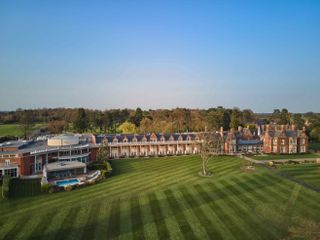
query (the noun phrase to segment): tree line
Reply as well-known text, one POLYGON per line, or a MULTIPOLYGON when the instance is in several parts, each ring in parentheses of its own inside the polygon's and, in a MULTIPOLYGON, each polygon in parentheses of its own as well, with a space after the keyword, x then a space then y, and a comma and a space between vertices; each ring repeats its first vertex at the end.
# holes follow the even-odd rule
POLYGON ((184 108, 148 110, 136 109, 122 109, 96 110, 80 108, 31 109, 19 109, 9 112, 0 112, 0 124, 15 123, 20 124, 22 128, 26 130, 36 123, 45 123, 50 133, 72 132, 113 133, 134 133, 157 132, 186 132, 210 130, 218 130, 221 126, 226 130, 240 126, 247 126, 254 128, 257 121, 264 123, 287 124, 295 124, 300 130, 303 126, 307 127, 307 131, 311 138, 320 140, 320 114, 310 112, 305 114, 297 113, 291 113, 286 109, 275 109, 271 114, 263 114, 255 113, 250 109, 246 109, 217 107, 206 109, 190 109, 184 108))

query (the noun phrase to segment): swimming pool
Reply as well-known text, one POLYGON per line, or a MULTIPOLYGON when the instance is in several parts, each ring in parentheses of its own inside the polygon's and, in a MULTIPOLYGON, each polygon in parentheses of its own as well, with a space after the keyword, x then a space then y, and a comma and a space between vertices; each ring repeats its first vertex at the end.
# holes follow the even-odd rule
POLYGON ((80 180, 78 179, 66 179, 68 180, 64 180, 56 181, 55 184, 60 187, 63 187, 71 185, 75 185, 80 183, 80 180))

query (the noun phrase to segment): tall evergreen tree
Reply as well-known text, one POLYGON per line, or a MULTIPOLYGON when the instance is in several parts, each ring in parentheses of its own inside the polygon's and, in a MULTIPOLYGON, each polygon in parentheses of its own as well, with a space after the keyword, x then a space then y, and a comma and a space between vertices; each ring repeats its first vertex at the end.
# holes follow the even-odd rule
POLYGON ((74 127, 79 133, 83 133, 88 127, 88 121, 86 113, 84 109, 83 108, 79 108, 78 110, 76 119, 74 123, 74 127))

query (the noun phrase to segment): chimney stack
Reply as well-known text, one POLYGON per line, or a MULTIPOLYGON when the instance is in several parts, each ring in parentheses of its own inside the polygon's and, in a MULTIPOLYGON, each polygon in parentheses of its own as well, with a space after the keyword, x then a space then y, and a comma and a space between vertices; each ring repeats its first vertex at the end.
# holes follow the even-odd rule
POLYGON ((238 132, 241 132, 242 131, 242 127, 240 126, 238 126, 238 132))

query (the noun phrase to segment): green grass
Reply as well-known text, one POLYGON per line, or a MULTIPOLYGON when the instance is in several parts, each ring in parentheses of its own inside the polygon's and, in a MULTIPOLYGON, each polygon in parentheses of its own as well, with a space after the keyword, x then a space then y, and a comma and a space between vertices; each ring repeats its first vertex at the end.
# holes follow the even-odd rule
POLYGON ((6 239, 160 239, 284 239, 288 234, 288 229, 297 218, 309 219, 316 222, 320 222, 320 195, 312 190, 306 189, 291 181, 278 176, 274 172, 262 167, 257 167, 256 171, 251 173, 241 172, 242 160, 234 157, 220 157, 210 162, 210 168, 214 173, 213 178, 202 178, 198 176, 201 161, 199 156, 184 156, 147 159, 112 160, 113 176, 101 183, 70 192, 42 195, 34 197, 15 199, 8 201, 0 201, 0 237, 6 239))
POLYGON ((252 158, 256 160, 269 160, 292 159, 296 159, 313 158, 319 158, 320 156, 319 154, 307 153, 305 154, 272 154, 264 155, 258 156, 260 155, 254 156, 249 156, 252 158))
MULTIPOLYGON (((18 124, 0 124, 0 136, 12 136, 21 137, 23 136, 23 132, 21 126, 18 124)), ((41 128, 45 126, 46 125, 42 123, 38 123, 33 125, 29 132, 31 132, 41 128)))
POLYGON ((316 187, 320 188, 320 165, 318 164, 301 164, 297 165, 287 165, 279 166, 279 171, 287 174, 305 182, 316 187))

